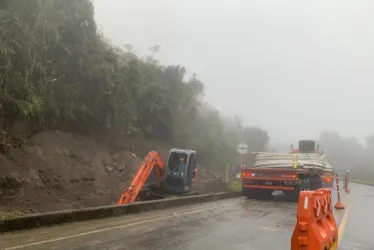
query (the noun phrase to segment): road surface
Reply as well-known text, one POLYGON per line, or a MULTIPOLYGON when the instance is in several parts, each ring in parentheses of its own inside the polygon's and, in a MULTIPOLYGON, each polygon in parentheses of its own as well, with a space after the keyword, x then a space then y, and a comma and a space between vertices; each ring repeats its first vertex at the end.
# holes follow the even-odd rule
MULTIPOLYGON (((0 249, 77 249, 81 250, 96 249, 132 249, 143 250, 147 249, 168 250, 188 249, 205 250, 209 249, 220 250, 236 249, 261 250, 275 250, 290 249, 290 241, 296 219, 296 204, 280 201, 265 201, 249 200, 243 197, 201 204, 145 213, 136 215, 119 217, 64 225, 54 227, 14 233, 0 236, 0 249)), ((344 202, 348 209, 342 210, 336 214, 336 219, 340 227, 342 249, 374 249, 374 241, 371 235, 374 229, 373 217, 368 216, 374 204, 374 188, 358 185, 352 185, 350 194, 342 194, 344 202), (366 233, 361 234, 364 228, 366 233)))
POLYGON ((365 185, 351 184, 350 187, 350 194, 346 195, 344 204, 347 208, 345 212, 345 218, 342 222, 341 229, 341 233, 343 236, 341 240, 341 247, 338 249, 345 250, 373 250, 374 248, 374 200, 374 187, 366 186, 365 185))

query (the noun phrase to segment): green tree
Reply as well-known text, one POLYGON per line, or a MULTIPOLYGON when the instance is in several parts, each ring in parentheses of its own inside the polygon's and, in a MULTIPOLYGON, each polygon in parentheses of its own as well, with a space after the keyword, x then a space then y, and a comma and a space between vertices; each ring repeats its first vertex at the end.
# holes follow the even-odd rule
POLYGON ((132 52, 134 48, 133 45, 129 44, 125 44, 124 47, 127 51, 128 52, 132 52))
POLYGON ((223 118, 217 110, 204 103, 204 85, 195 74, 187 78, 185 68, 179 65, 163 65, 152 56, 160 50, 160 45, 150 46, 151 56, 141 60, 135 55, 131 44, 125 44, 123 49, 113 46, 99 34, 94 18, 94 9, 91 0, 35 0, 31 1, 17 0, 2 0, 0 4, 0 34, 1 38, 0 51, 0 137, 0 148, 11 140, 12 135, 7 133, 16 121, 28 122, 33 134, 43 130, 58 129, 77 133, 110 134, 114 135, 139 136, 169 143, 174 146, 197 149, 202 165, 221 171, 226 160, 233 160, 237 157, 235 146, 244 138, 252 150, 264 149, 268 140, 267 133, 258 128, 248 127, 241 130, 243 124, 238 117, 229 122, 223 118))
POLYGON ((151 53, 151 56, 154 57, 154 54, 160 51, 160 46, 158 45, 153 45, 155 46, 150 46, 149 49, 151 53))

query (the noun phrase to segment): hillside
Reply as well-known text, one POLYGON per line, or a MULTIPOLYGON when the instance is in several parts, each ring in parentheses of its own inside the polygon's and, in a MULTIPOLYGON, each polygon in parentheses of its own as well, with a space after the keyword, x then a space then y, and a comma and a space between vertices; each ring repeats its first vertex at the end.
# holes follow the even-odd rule
MULTIPOLYGON (((266 148, 269 138, 267 132, 257 127, 244 126, 239 118, 223 118, 219 112, 204 100, 204 85, 195 74, 187 79, 185 67, 178 65, 164 65, 156 59, 157 51, 152 52, 155 56, 140 58, 129 51, 130 44, 121 49, 112 45, 98 32, 94 17, 94 7, 90 0, 75 1, 57 0, 5 0, 0 3, 0 33, 3 42, 0 47, 0 142, 0 210, 31 212, 114 203, 121 191, 130 183, 142 157, 151 149, 157 148, 164 152, 173 147, 194 149, 198 152, 197 161, 201 168, 221 174, 227 161, 237 162, 236 145, 240 142, 246 142, 252 151, 260 151, 266 148)), ((200 182, 204 191, 205 182, 200 182)))
MULTIPOLYGON (((122 146, 123 150, 114 150, 113 145, 108 145, 76 135, 59 131, 51 131, 37 134, 31 138, 27 146, 20 148, 13 148, 5 155, 0 155, 0 211, 19 212, 24 213, 39 212, 55 210, 96 206, 101 205, 115 204, 123 191, 130 183, 140 165, 143 151, 156 150, 166 159, 168 148, 152 147, 150 143, 142 144, 141 140, 138 140, 138 147, 134 144, 126 150, 125 142, 122 146)), ((212 183, 212 177, 207 175, 202 170, 200 177, 198 191, 202 193, 222 191, 222 186, 212 183)), ((128 141, 129 145, 134 142, 128 141)))

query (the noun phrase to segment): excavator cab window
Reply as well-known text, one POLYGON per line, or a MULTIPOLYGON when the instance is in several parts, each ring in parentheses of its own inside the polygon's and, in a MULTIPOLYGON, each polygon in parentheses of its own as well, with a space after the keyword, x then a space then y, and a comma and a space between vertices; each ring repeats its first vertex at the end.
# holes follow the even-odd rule
POLYGON ((196 154, 192 153, 194 154, 191 154, 187 169, 187 175, 188 185, 191 186, 192 186, 193 183, 195 178, 197 177, 196 174, 196 154))
POLYGON ((172 150, 170 151, 167 165, 167 169, 165 178, 164 182, 165 188, 171 191, 180 192, 185 192, 186 188, 187 188, 192 184, 193 176, 194 165, 197 165, 191 162, 192 157, 190 157, 196 153, 184 150, 180 150, 172 150))
POLYGON ((187 159, 187 154, 183 153, 180 153, 174 152, 169 156, 169 160, 167 168, 167 172, 169 175, 183 177, 185 176, 186 165, 187 159))

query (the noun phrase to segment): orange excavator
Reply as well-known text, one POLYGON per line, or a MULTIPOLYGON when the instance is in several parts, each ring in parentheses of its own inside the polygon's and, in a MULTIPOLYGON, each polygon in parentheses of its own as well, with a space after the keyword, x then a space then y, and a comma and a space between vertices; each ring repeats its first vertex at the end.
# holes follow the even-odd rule
POLYGON ((196 151, 185 149, 180 149, 174 148, 169 151, 168 159, 166 165, 164 162, 156 151, 152 151, 147 154, 129 188, 125 189, 117 203, 119 205, 128 204, 137 201, 157 199, 162 199, 168 194, 175 194, 184 195, 191 191, 197 182, 196 151))

